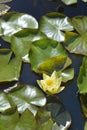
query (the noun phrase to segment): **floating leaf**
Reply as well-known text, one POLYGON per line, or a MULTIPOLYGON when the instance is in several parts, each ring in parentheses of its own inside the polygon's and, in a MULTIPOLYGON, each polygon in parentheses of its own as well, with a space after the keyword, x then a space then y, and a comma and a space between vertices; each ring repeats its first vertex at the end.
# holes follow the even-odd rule
POLYGON ((0 112, 2 112, 12 107, 9 101, 6 93, 4 93, 0 92, 0 112))
POLYGON ((67 5, 69 5, 77 3, 77 0, 60 0, 63 2, 67 5))
POLYGON ((11 90, 9 90, 9 96, 8 94, 11 103, 14 105, 17 105, 18 109, 19 112, 21 113, 27 109, 27 108, 35 115, 37 111, 38 107, 36 106, 44 106, 46 102, 46 98, 45 98, 43 93, 37 88, 33 86, 25 85, 21 85, 19 86, 18 86, 14 88, 11 90))
POLYGON ((0 0, 0 15, 2 15, 6 13, 7 13, 7 11, 11 8, 7 5, 3 3, 5 3, 13 1, 11 0, 0 0))
POLYGON ((72 31, 73 30, 73 26, 71 25, 69 21, 70 21, 70 19, 64 15, 59 13, 55 13, 57 12, 53 13, 50 13, 45 16, 42 17, 40 21, 40 31, 44 33, 48 38, 61 42, 65 40, 65 33, 63 32, 68 31, 72 31))
POLYGON ((1 60, 0 65, 0 82, 13 81, 17 81, 19 79, 21 67, 21 60, 18 56, 18 58, 14 58, 11 60, 10 60, 12 52, 9 52, 9 49, 0 49, 0 62, 1 60))
MULTIPOLYGON (((33 70, 37 72, 46 72, 44 71, 51 73, 52 73, 53 70, 58 70, 62 68, 63 68, 67 58, 67 54, 65 50, 60 43, 58 43, 55 41, 47 39, 42 39, 44 40, 40 40, 33 42, 29 52, 29 56, 31 64, 33 70)), ((72 63, 68 62, 69 65, 72 63)))
POLYGON ((67 82, 69 80, 73 79, 74 75, 74 68, 68 68, 70 69, 66 69, 60 73, 60 76, 62 76, 62 80, 63 82, 67 82))
POLYGON ((82 0, 83 2, 87 2, 87 0, 82 0))
POLYGON ((37 29, 38 27, 38 23, 34 17, 30 15, 22 13, 21 13, 12 12, 7 14, 2 18, 0 20, 0 32, 1 34, 0 35, 9 36, 10 36, 16 33, 24 28, 37 29))
POLYGON ((2 110, 0 114, 0 130, 17 130, 19 129, 24 130, 26 127, 26 130, 45 130, 50 129, 54 130, 55 127, 55 130, 62 130, 62 129, 67 130, 66 128, 70 128, 69 127, 71 123, 71 119, 69 113, 65 111, 65 108, 64 108, 62 103, 58 97, 56 96, 48 96, 47 99, 47 103, 45 107, 46 99, 41 91, 37 88, 32 86, 26 85, 21 85, 19 86, 15 87, 5 90, 5 93, 0 93, 0 104, 3 103, 0 106, 0 110, 1 108, 2 110), (39 109, 38 110, 36 108, 37 113, 33 113, 32 115, 31 111, 34 111, 33 106, 35 106, 39 109), (21 107, 22 111, 22 112, 20 115, 19 107, 21 107), (29 105, 31 106, 31 110, 29 110, 29 105), (17 105, 17 107, 15 106, 13 105, 17 105), (66 123, 68 120, 68 124, 66 123), (11 106, 9 105, 10 103, 11 105, 11 106), (23 102, 24 104, 23 106, 23 102), (60 127, 61 129, 59 129, 60 127), (38 107, 39 105, 39 108, 38 107), (67 125, 64 125, 65 124, 67 125))
POLYGON ((40 108, 37 113, 36 116, 36 117, 38 124, 37 130, 51 130, 53 125, 53 120, 52 120, 50 112, 49 112, 45 109, 44 108, 40 108))
POLYGON ((81 94, 80 97, 81 105, 83 114, 86 119, 87 117, 87 93, 85 94, 81 94))
POLYGON ((16 130, 14 129, 17 124, 17 123, 19 120, 19 116, 18 112, 14 110, 14 109, 13 107, 13 112, 9 110, 9 113, 2 113, 4 114, 0 113, 0 130, 13 130, 11 129, 16 130))
POLYGON ((76 17, 72 18, 72 23, 74 27, 79 34, 82 34, 86 32, 87 30, 87 16, 74 16, 76 17))
POLYGON ((20 119, 15 128, 15 130, 21 129, 22 130, 26 129, 27 130, 36 130, 36 121, 32 113, 27 109, 26 109, 21 116, 20 119))
POLYGON ((83 60, 82 67, 81 65, 80 70, 78 78, 78 83, 77 81, 78 85, 79 91, 81 94, 87 93, 87 66, 86 68, 87 64, 87 57, 84 57, 83 60))
POLYGON ((0 15, 2 15, 6 13, 7 13, 10 8, 8 5, 4 4, 0 4, 0 15))
POLYGON ((67 33, 66 34, 65 44, 67 49, 72 53, 80 54, 85 55, 87 56, 87 25, 86 27, 87 20, 87 16, 76 16, 78 17, 74 17, 72 20, 72 23, 74 27, 79 34, 69 32, 67 33))
POLYGON ((44 34, 43 34, 39 32, 37 31, 39 30, 31 29, 33 30, 29 29, 24 29, 20 31, 12 36, 4 36, 3 39, 8 42, 10 42, 11 46, 12 49, 15 55, 16 56, 20 56, 24 62, 29 62, 29 51, 31 44, 32 41, 36 41, 40 39, 43 39, 45 37, 44 34))
POLYGON ((41 39, 43 40, 39 40, 32 43, 29 53, 29 55, 31 66, 34 71, 38 73, 46 73, 50 75, 51 73, 52 75, 52 72, 56 70, 59 73, 57 74, 63 77, 63 82, 65 82, 72 79, 74 76, 74 70, 69 70, 71 71, 66 70, 65 69, 72 63, 70 58, 68 56, 66 51, 61 44, 55 41, 48 39, 41 39), (68 73, 69 74, 68 78, 67 75, 62 74, 64 73, 68 73), (64 70, 67 72, 63 72, 64 70))
POLYGON ((6 111, 3 115, 1 112, 0 117, 0 130, 13 130, 11 129, 16 130, 21 129, 22 130, 26 129, 27 130, 36 130, 36 120, 32 113, 28 110, 26 109, 21 116, 19 116, 18 111, 14 111, 14 108, 12 113, 9 109, 9 113, 6 113, 6 111))
MULTIPOLYGON (((67 5, 69 5, 74 4, 78 2, 77 0, 60 0, 67 5)), ((87 0, 82 0, 83 2, 87 2, 87 0)))
POLYGON ((84 130, 87 130, 87 120, 85 121, 84 130))
POLYGON ((3 3, 11 2, 13 0, 0 0, 0 4, 3 3))

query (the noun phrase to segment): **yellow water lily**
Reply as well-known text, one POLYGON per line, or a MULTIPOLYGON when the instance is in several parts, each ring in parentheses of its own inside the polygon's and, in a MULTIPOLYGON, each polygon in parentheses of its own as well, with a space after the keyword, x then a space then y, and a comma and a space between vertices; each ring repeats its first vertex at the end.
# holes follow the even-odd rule
POLYGON ((49 93, 50 94, 55 94, 60 92, 66 87, 62 86, 61 87, 62 77, 58 77, 57 74, 57 72, 55 71, 50 75, 52 76, 46 75, 48 74, 43 73, 43 80, 37 80, 37 82, 42 90, 45 92, 49 93))

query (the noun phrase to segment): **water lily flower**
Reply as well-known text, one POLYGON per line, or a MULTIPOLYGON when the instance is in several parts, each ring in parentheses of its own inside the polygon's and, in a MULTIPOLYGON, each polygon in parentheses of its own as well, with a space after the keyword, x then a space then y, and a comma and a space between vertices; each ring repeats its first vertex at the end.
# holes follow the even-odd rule
POLYGON ((62 86, 61 87, 62 77, 58 77, 57 72, 55 71, 50 75, 52 76, 46 75, 48 74, 43 73, 43 80, 37 80, 37 82, 42 90, 45 92, 49 93, 50 94, 55 94, 60 92, 66 87, 62 86))

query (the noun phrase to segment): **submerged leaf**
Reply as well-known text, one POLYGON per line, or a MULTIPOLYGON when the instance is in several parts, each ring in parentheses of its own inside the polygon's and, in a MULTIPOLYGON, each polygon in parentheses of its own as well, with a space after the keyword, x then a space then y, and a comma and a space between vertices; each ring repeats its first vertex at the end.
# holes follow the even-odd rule
POLYGON ((52 117, 53 119, 56 123, 55 122, 52 128, 52 130, 68 130, 69 126, 70 128, 71 122, 71 118, 70 114, 66 111, 62 103, 58 97, 56 96, 48 96, 48 102, 46 106, 48 111, 51 112, 52 117))

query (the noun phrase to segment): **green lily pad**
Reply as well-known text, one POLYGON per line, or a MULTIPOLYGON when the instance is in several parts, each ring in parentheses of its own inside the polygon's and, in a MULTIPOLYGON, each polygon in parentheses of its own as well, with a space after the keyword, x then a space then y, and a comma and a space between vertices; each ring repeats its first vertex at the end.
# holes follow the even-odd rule
POLYGON ((87 57, 87 33, 82 34, 84 35, 79 36, 76 34, 72 34, 68 33, 68 37, 70 36, 69 40, 67 37, 67 39, 65 45, 67 50, 71 53, 79 54, 86 55, 87 57), (72 35, 72 36, 71 37, 71 35, 72 35))
POLYGON ((62 103, 58 97, 59 96, 48 96, 47 99, 47 105, 46 102, 46 98, 45 98, 43 93, 37 88, 33 86, 25 85, 20 85, 20 86, 9 88, 0 93, 0 130, 19 130, 17 129, 25 130, 23 129, 30 130, 45 130, 49 129, 56 130, 60 130, 65 129, 63 130, 68 130, 69 127, 71 123, 71 118, 69 114, 65 109, 62 103), (22 111, 20 113, 20 107, 22 111), (30 109, 31 106, 31 111, 30 109), (34 113, 31 112, 33 111, 34 113), (67 122, 68 120, 68 124, 67 122))
POLYGON ((83 2, 87 2, 87 0, 82 0, 83 2))
POLYGON ((74 27, 79 34, 82 34, 86 32, 87 30, 87 16, 74 16, 76 17, 72 18, 72 23, 74 27))
POLYGON ((87 120, 85 121, 84 130, 86 130, 87 128, 87 120))
POLYGON ((6 36, 10 36, 16 33, 24 28, 37 29, 38 27, 38 23, 34 17, 30 15, 22 13, 10 12, 12 13, 7 13, 5 16, 0 19, 0 26, 1 24, 0 29, 0 35, 6 36))
POLYGON ((83 60, 82 67, 81 65, 80 70, 77 82, 79 90, 80 93, 83 94, 87 93, 87 66, 86 68, 87 64, 87 57, 84 57, 83 60))
POLYGON ((36 116, 36 120, 37 118, 38 125, 36 130, 48 130, 46 129, 51 130, 53 125, 53 121, 51 115, 52 114, 45 109, 44 108, 40 108, 37 113, 36 116))
POLYGON ((34 86, 26 85, 20 85, 16 87, 11 89, 12 90, 7 91, 9 92, 8 96, 10 100, 10 102, 12 105, 16 105, 18 108, 19 113, 21 113, 27 109, 28 109, 35 115, 37 111, 39 106, 44 106, 46 102, 46 99, 44 95, 39 89, 34 86))
POLYGON ((30 62, 29 57, 29 51, 32 41, 36 41, 40 39, 43 39, 45 37, 44 34, 43 35, 40 31, 39 33, 38 30, 32 29, 33 30, 29 29, 24 29, 20 31, 12 36, 4 36, 3 39, 8 42, 10 42, 12 51, 14 52, 15 56, 20 56, 21 59, 22 57, 23 62, 28 62, 29 63, 30 62))
POLYGON ((3 3, 11 2, 13 0, 0 0, 0 15, 2 15, 6 13, 7 13, 7 12, 10 8, 11 7, 3 3))
POLYGON ((0 112, 2 112, 12 107, 10 102, 8 101, 8 97, 6 93, 4 93, 0 92, 0 112))
POLYGON ((0 62, 1 60, 0 65, 0 82, 17 81, 19 79, 21 67, 21 59, 18 57, 16 57, 11 60, 10 60, 12 52, 8 49, 0 49, 0 62))
POLYGON ((66 48, 72 53, 80 54, 85 55, 87 56, 87 25, 86 27, 87 20, 87 16, 76 16, 78 17, 74 17, 72 20, 72 24, 78 33, 72 33, 70 32, 66 33, 65 44, 66 48))
POLYGON ((21 116, 20 119, 15 128, 15 130, 21 129, 22 130, 26 129, 27 130, 36 130, 36 121, 32 113, 27 109, 26 109, 21 116))
POLYGON ((14 129, 17 124, 17 123, 19 120, 19 115, 17 111, 16 110, 15 111, 13 107, 13 112, 9 110, 9 113, 0 113, 0 130, 10 130, 14 129))
POLYGON ((0 3, 7 3, 13 1, 11 0, 0 0, 0 3))
POLYGON ((87 118, 87 93, 85 94, 81 94, 80 96, 81 106, 84 117, 87 118))
MULTIPOLYGON (((29 56, 32 69, 36 72, 49 71, 49 72, 54 70, 55 68, 55 70, 58 69, 58 65, 60 65, 59 69, 60 68, 61 69, 64 65, 65 62, 67 58, 67 54, 65 49, 63 48, 61 44, 55 41, 47 39, 42 39, 44 40, 40 40, 33 42, 29 52, 29 56)), ((70 65, 72 63, 68 62, 70 63, 66 63, 70 65)))
POLYGON ((65 33, 63 32, 68 31, 72 31, 73 29, 73 27, 69 21, 71 20, 66 16, 62 14, 54 12, 55 13, 49 13, 42 17, 40 21, 40 31, 44 33, 48 38, 55 40, 59 42, 61 42, 65 40, 65 33))
POLYGON ((27 109, 25 110, 21 116, 19 116, 19 114, 17 110, 14 111, 14 108, 12 113, 9 109, 9 113, 1 113, 0 116, 0 130, 13 130, 11 129, 16 130, 21 129, 22 130, 26 129, 27 130, 36 130, 36 120, 32 113, 27 109))
POLYGON ((77 0, 60 0, 67 5, 69 5, 77 3, 77 0))
MULTIPOLYGON (((66 82, 74 78, 74 68, 68 68, 70 69, 66 69, 61 72, 60 71, 60 76, 62 76, 62 81, 65 82, 66 82)), ((58 71, 58 73, 59 73, 59 72, 58 71)))

